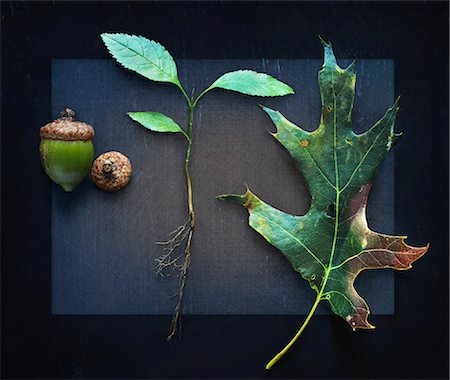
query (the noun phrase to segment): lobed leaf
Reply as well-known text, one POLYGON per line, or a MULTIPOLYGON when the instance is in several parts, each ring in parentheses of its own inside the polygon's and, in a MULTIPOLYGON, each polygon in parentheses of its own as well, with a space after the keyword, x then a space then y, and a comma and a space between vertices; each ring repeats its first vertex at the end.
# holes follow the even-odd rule
POLYGON ((263 107, 278 129, 274 136, 289 152, 302 172, 313 198, 310 209, 304 216, 294 216, 276 209, 261 200, 249 190, 243 195, 222 195, 219 199, 231 199, 243 205, 249 212, 249 224, 270 243, 279 249, 317 294, 317 299, 328 301, 332 311, 347 321, 353 329, 369 329, 375 327, 368 322, 369 307, 354 287, 354 281, 362 270, 387 268, 399 270, 410 269, 412 263, 426 253, 430 246, 416 247, 405 244, 405 236, 389 236, 370 230, 367 224, 366 212, 368 196, 378 167, 400 135, 393 132, 398 106, 398 98, 382 118, 365 133, 357 135, 352 131, 351 120, 355 91, 356 76, 353 64, 344 69, 338 66, 331 44, 322 40, 325 59, 319 74, 319 81, 322 103, 322 114, 318 128, 312 132, 306 131, 289 121, 278 111, 263 107))

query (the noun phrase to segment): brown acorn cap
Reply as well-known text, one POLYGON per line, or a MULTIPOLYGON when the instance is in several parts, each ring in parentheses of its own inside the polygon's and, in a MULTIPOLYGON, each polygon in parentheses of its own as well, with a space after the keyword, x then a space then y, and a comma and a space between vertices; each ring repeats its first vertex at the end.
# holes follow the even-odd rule
POLYGON ((61 112, 61 118, 55 120, 40 128, 40 137, 43 138, 55 140, 72 141, 86 141, 94 139, 94 129, 87 123, 76 121, 74 120, 75 112, 69 108, 65 108, 65 110, 61 112))
POLYGON ((91 176, 95 184, 101 189, 112 192, 117 191, 126 186, 129 182, 132 171, 131 164, 127 157, 119 152, 115 151, 111 151, 101 154, 94 162, 91 171, 91 176))

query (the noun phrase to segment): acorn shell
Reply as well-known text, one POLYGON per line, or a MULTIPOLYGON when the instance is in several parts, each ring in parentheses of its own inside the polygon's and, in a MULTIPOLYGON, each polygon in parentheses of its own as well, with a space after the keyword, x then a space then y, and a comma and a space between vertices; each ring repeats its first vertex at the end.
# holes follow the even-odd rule
POLYGON ((100 188, 106 191, 112 192, 117 191, 126 186, 129 182, 132 171, 131 163, 127 157, 121 153, 116 151, 112 151, 101 154, 94 162, 91 171, 91 176, 95 184, 100 188))

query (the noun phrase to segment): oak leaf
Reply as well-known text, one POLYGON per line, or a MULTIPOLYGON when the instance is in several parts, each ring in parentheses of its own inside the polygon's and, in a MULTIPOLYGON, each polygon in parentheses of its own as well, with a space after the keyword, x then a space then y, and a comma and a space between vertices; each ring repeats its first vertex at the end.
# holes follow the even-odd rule
POLYGON ((356 134, 352 129, 352 113, 355 94, 356 75, 354 71, 354 62, 344 69, 338 66, 331 44, 322 40, 325 56, 323 66, 319 73, 319 81, 322 103, 322 113, 318 129, 310 132, 296 126, 277 111, 263 107, 278 129, 273 135, 289 152, 296 162, 305 179, 312 197, 310 209, 305 215, 295 216, 278 210, 264 202, 249 190, 243 195, 221 195, 219 199, 231 199, 246 207, 249 213, 249 224, 271 244, 279 249, 295 269, 317 293, 317 298, 305 322, 293 340, 267 365, 268 369, 282 356, 302 332, 321 300, 327 300, 332 311, 347 321, 352 329, 371 329, 375 327, 367 320, 370 312, 368 305, 355 289, 354 281, 362 270, 389 268, 399 270, 410 269, 412 263, 426 253, 428 246, 414 247, 405 243, 406 236, 390 236, 373 231, 368 227, 366 215, 367 200, 378 167, 401 134, 393 132, 398 106, 398 98, 380 120, 364 133, 356 134))

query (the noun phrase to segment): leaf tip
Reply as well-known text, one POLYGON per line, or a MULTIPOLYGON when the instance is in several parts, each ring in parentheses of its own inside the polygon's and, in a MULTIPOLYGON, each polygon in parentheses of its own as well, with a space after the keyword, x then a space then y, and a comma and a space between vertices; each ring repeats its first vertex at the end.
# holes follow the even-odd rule
POLYGON ((274 115, 280 112, 276 110, 275 110, 260 104, 260 106, 264 111, 265 112, 272 118, 272 115, 274 115))
POLYGON ((394 136, 395 140, 396 140, 404 135, 404 132, 397 132, 399 133, 394 133, 394 136))
POLYGON ((337 63, 336 57, 335 57, 331 42, 329 42, 325 41, 319 34, 319 38, 324 49, 324 60, 323 67, 333 67, 338 66, 337 63))
POLYGON ((258 202, 259 200, 250 190, 247 184, 246 187, 246 191, 243 195, 231 194, 223 194, 216 197, 216 199, 221 200, 230 200, 238 203, 242 206, 248 209, 249 212, 253 209, 258 202))
MULTIPOLYGON (((283 117, 281 113, 277 110, 272 109, 264 106, 262 106, 262 109, 268 114, 272 121, 275 125, 277 129, 277 132, 279 131, 278 123, 282 118, 283 117)), ((276 133, 268 132, 273 136, 278 140, 277 135, 278 134, 276 133)))
POLYGON ((217 198, 215 199, 223 201, 228 200, 234 201, 242 205, 244 205, 247 199, 246 195, 226 194, 222 194, 215 197, 217 198))
POLYGON ((355 327, 354 326, 353 331, 356 331, 357 329, 357 328, 369 330, 373 330, 376 329, 376 326, 368 322, 367 321, 367 325, 363 327, 355 327))
POLYGON ((319 33, 318 36, 318 37, 322 45, 322 46, 327 47, 331 47, 331 43, 326 41, 319 33))
POLYGON ((282 96, 287 95, 291 95, 295 94, 295 93, 294 89, 285 83, 284 82, 280 82, 284 84, 285 84, 286 88, 286 90, 285 94, 281 95, 282 96))
POLYGON ((427 253, 431 245, 431 244, 429 241, 425 246, 417 248, 417 249, 419 252, 419 256, 418 258, 422 257, 425 253, 427 253))
POLYGON ((356 59, 355 59, 345 68, 345 72, 346 71, 350 73, 354 73, 355 69, 356 59))
POLYGON ((370 313, 370 311, 369 310, 365 320, 360 322, 363 322, 359 324, 353 324, 356 322, 348 321, 348 322, 353 331, 355 332, 358 330, 356 329, 368 330, 372 330, 376 329, 376 326, 372 324, 368 321, 368 317, 370 313))
POLYGON ((431 243, 429 241, 425 246, 421 247, 418 247, 417 249, 419 252, 419 254, 416 260, 418 259, 427 253, 430 247, 431 243))
POLYGON ((121 33, 114 33, 104 32, 100 34, 101 39, 103 40, 104 44, 108 46, 108 44, 107 40, 112 40, 114 36, 119 34, 121 33))
POLYGON ((280 141, 279 138, 278 132, 269 132, 270 135, 278 141, 280 141))
POLYGON ((136 114, 138 114, 138 112, 126 112, 126 115, 133 120, 137 121, 136 118, 136 114))

